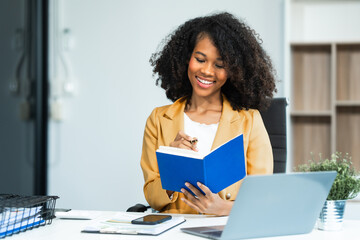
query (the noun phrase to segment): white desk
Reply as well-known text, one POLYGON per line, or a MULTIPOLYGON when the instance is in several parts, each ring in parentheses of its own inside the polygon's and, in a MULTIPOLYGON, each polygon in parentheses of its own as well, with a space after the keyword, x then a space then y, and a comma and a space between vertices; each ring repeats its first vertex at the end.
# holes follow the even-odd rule
MULTIPOLYGON (((184 223, 158 236, 123 235, 115 234, 104 234, 82 233, 80 232, 83 227, 89 224, 89 220, 70 220, 54 219, 52 223, 44 226, 5 238, 5 239, 16 240, 65 240, 70 240, 74 239, 79 240, 105 240, 138 239, 172 239, 170 240, 179 239, 206 239, 184 233, 180 231, 180 228, 187 227, 225 224, 227 220, 227 217, 206 217, 198 215, 185 215, 187 221, 184 223)), ((344 227, 342 231, 334 232, 320 231, 315 229, 309 234, 286 236, 269 238, 265 238, 265 240, 281 239, 308 240, 317 240, 322 239, 331 240, 352 239, 356 240, 360 239, 360 220, 344 220, 344 227)), ((105 212, 100 212, 101 216, 105 216, 111 218, 116 212, 103 211, 105 212)))

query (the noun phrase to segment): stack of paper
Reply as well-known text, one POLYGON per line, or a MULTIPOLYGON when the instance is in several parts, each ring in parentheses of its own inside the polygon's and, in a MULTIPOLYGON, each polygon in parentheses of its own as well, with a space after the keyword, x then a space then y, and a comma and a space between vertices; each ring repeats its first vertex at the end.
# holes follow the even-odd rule
POLYGON ((35 226, 39 225, 44 222, 40 214, 41 207, 34 207, 30 208, 4 208, 0 215, 0 238, 22 231, 35 226))
POLYGON ((56 212, 56 217, 60 219, 69 219, 86 220, 91 220, 96 218, 100 216, 101 215, 100 212, 92 211, 74 210, 69 210, 71 211, 63 212, 56 212))
POLYGON ((178 225, 186 221, 183 217, 172 217, 172 219, 159 224, 153 225, 145 225, 131 224, 131 220, 140 217, 140 215, 129 214, 125 213, 117 213, 113 218, 109 219, 97 219, 92 222, 82 230, 82 232, 93 233, 110 233, 121 234, 158 235, 165 231, 178 225))

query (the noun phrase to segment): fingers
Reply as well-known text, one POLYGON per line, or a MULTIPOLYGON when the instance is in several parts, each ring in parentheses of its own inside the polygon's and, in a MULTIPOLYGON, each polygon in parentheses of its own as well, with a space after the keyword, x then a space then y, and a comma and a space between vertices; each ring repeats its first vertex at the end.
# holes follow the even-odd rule
POLYGON ((179 141, 181 141, 180 145, 184 148, 188 149, 192 149, 193 146, 191 145, 193 144, 189 143, 191 142, 183 138, 179 141))
POLYGON ((184 188, 182 188, 181 191, 191 202, 196 202, 198 199, 197 195, 194 195, 192 194, 184 188))
POLYGON ((188 205, 197 211, 201 213, 205 212, 204 211, 204 206, 203 206, 201 201, 200 201, 198 196, 195 196, 185 189, 183 188, 182 187, 181 192, 188 198, 181 198, 182 202, 183 201, 188 205))
POLYGON ((170 144, 171 147, 175 147, 192 150, 197 151, 197 149, 196 145, 197 139, 189 136, 182 131, 180 130, 175 138, 175 140, 171 143, 170 144))
POLYGON ((197 146, 198 139, 194 137, 194 139, 193 137, 191 141, 190 139, 191 147, 192 145, 192 150, 197 151, 198 151, 197 146))
POLYGON ((212 192, 208 187, 199 182, 197 182, 198 187, 205 193, 206 197, 208 197, 208 198, 212 196, 213 193, 212 192))
POLYGON ((191 147, 193 147, 191 143, 183 138, 179 138, 181 139, 175 140, 175 141, 170 143, 170 146, 173 147, 181 148, 186 149, 193 150, 193 148, 191 147))
POLYGON ((198 182, 197 185, 199 189, 188 183, 184 183, 190 190, 181 189, 186 198, 180 198, 183 202, 195 210, 201 213, 206 213, 215 214, 220 216, 229 215, 232 207, 232 201, 228 201, 223 199, 217 194, 212 193, 210 189, 206 186, 198 182), (191 193, 192 191, 195 195, 195 196, 191 193))
POLYGON ((183 139, 189 142, 193 139, 193 138, 184 133, 182 130, 180 130, 177 135, 175 139, 175 141, 178 140, 183 139))
POLYGON ((206 195, 202 195, 204 194, 200 192, 202 191, 200 191, 195 187, 191 184, 187 182, 185 184, 195 195, 196 196, 199 198, 204 198, 205 196, 206 195))
POLYGON ((181 198, 181 200, 187 204, 189 206, 200 213, 203 213, 203 210, 198 207, 198 206, 194 204, 190 201, 185 198, 181 198))

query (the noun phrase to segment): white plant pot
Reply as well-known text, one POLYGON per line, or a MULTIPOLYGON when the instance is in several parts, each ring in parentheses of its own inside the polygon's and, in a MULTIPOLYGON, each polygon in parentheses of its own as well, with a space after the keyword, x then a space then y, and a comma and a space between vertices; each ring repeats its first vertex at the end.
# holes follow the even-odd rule
POLYGON ((344 212, 345 210, 346 200, 336 200, 332 201, 328 200, 324 203, 322 210, 318 219, 317 226, 318 229, 328 231, 338 231, 342 229, 344 212))

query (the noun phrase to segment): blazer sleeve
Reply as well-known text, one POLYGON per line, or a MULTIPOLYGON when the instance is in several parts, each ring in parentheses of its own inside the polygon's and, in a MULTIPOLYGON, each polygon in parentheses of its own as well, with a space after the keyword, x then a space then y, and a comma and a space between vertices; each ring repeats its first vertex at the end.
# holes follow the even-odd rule
POLYGON ((144 177, 145 183, 143 188, 145 197, 150 206, 155 209, 160 211, 167 205, 176 201, 179 193, 175 192, 171 200, 166 192, 162 187, 160 177, 157 161, 156 154, 156 149, 158 148, 159 136, 159 125, 157 109, 155 108, 147 120, 144 133, 143 142, 141 162, 140 162, 144 177))
POLYGON ((253 115, 252 130, 251 128, 249 139, 249 143, 246 156, 247 160, 247 175, 262 174, 273 174, 273 154, 270 140, 266 129, 259 111, 254 109, 253 115))

